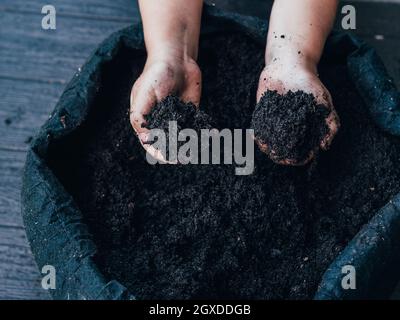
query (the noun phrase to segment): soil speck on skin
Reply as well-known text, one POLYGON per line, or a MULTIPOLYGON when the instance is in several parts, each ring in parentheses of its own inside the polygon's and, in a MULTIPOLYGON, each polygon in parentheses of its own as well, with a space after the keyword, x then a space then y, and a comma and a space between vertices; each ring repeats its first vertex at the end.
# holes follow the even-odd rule
POLYGON ((251 125, 254 130, 255 137, 259 142, 268 146, 269 156, 275 161, 279 161, 287 159, 301 162, 307 159, 311 151, 317 150, 320 143, 329 131, 325 119, 329 115, 329 111, 327 107, 323 105, 318 105, 313 95, 300 91, 294 92, 290 91, 283 95, 279 94, 275 91, 268 90, 261 98, 254 111, 251 125))

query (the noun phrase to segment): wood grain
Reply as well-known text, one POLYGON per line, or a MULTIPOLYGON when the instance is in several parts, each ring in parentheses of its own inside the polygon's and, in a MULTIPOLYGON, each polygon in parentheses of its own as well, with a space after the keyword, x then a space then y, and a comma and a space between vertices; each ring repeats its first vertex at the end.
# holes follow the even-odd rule
POLYGON ((46 31, 41 29, 41 17, 40 10, 43 2, 35 0, 26 1, 12 0, 4 0, 0 6, 0 67, 0 151, 0 299, 49 299, 49 293, 40 287, 40 274, 35 264, 27 242, 20 212, 20 200, 21 174, 29 139, 47 119, 67 83, 91 53, 107 35, 138 20, 136 1, 120 0, 51 1, 57 10, 57 31, 46 31))
POLYGON ((3 0, 0 6, 0 10, 11 12, 19 11, 28 14, 36 14, 41 12, 43 5, 50 4, 54 6, 59 17, 69 16, 70 17, 85 17, 89 19, 100 20, 123 20, 128 21, 137 14, 137 0, 83 0, 54 0, 46 2, 47 1, 31 0, 3 0))
POLYGON ((25 153, 16 151, 0 152, 0 170, 2 177, 2 182, 0 186, 0 299, 41 299, 48 298, 48 292, 42 289, 40 285, 40 274, 33 259, 26 237, 20 213, 20 200, 21 172, 25 157, 25 153))

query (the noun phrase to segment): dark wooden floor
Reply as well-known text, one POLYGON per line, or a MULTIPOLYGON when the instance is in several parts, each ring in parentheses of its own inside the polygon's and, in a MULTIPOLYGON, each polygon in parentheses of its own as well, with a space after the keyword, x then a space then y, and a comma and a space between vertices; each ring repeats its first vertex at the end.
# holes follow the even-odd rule
MULTIPOLYGON (((41 29, 41 9, 45 2, 37 0, 2 0, 0 7, 0 145, 0 299, 47 299, 49 294, 40 288, 40 275, 35 265, 27 243, 20 213, 20 199, 21 173, 29 140, 48 117, 68 81, 89 55, 107 35, 138 20, 136 0, 52 0, 51 4, 57 8, 57 31, 46 31, 41 29)), ((362 3, 357 2, 358 26, 356 33, 375 46, 398 85, 400 84, 400 5, 392 4, 362 3)), ((259 0, 214 0, 216 6, 238 12, 267 17, 267 1, 259 0)))

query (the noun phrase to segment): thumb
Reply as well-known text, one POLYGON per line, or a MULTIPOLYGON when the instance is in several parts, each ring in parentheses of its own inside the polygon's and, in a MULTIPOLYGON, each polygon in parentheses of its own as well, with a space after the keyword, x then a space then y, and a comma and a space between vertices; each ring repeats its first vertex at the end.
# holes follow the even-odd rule
POLYGON ((153 90, 146 89, 142 87, 140 83, 137 82, 133 87, 130 98, 130 122, 133 128, 137 134, 142 144, 148 142, 148 136, 149 130, 145 126, 146 123, 145 116, 150 113, 152 107, 157 103, 157 99, 155 94, 153 90))

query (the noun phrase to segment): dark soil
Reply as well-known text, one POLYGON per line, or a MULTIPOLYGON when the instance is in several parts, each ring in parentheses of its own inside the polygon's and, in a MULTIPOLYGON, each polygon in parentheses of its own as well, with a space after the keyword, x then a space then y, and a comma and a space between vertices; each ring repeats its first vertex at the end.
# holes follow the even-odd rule
MULTIPOLYGON (((99 253, 94 259, 107 279, 117 279, 139 298, 208 298, 301 299, 313 297, 323 273, 336 256, 360 229, 400 188, 400 145, 398 139, 385 135, 374 126, 361 99, 347 75, 345 65, 323 63, 320 69, 322 80, 331 92, 342 126, 329 151, 320 153, 316 160, 306 167, 287 167, 275 164, 256 148, 255 172, 248 176, 235 176, 233 166, 215 165, 148 165, 144 153, 130 125, 128 113, 131 86, 143 68, 145 55, 125 49, 116 60, 108 64, 101 79, 101 84, 88 121, 71 137, 53 146, 49 161, 56 174, 77 202, 94 237, 99 253)), ((263 47, 255 44, 244 35, 228 35, 201 39, 200 58, 204 86, 201 108, 215 120, 217 128, 249 128, 255 105, 257 81, 263 66, 263 47)))
POLYGON ((302 162, 307 159, 311 151, 318 151, 319 144, 329 131, 326 121, 329 111, 328 107, 317 103, 314 96, 301 91, 294 92, 290 91, 283 95, 279 94, 275 91, 268 90, 261 98, 255 109, 252 120, 251 126, 254 130, 255 137, 259 142, 268 146, 268 155, 275 161, 280 161, 286 159, 298 162, 302 162))
MULTIPOLYGON (((189 128, 194 130, 199 133, 201 129, 212 129, 212 120, 207 114, 200 110, 192 103, 184 103, 176 96, 170 95, 164 99, 159 103, 156 104, 149 114, 145 116, 146 123, 145 127, 149 129, 160 129, 165 132, 166 142, 165 150, 161 150, 163 155, 168 161, 169 157, 169 124, 171 121, 175 121, 177 125, 178 135, 180 130, 189 128)), ((179 141, 177 146, 179 147, 185 143, 185 141, 181 142, 179 141)), ((153 143, 155 141, 149 141, 149 143, 153 143)))

